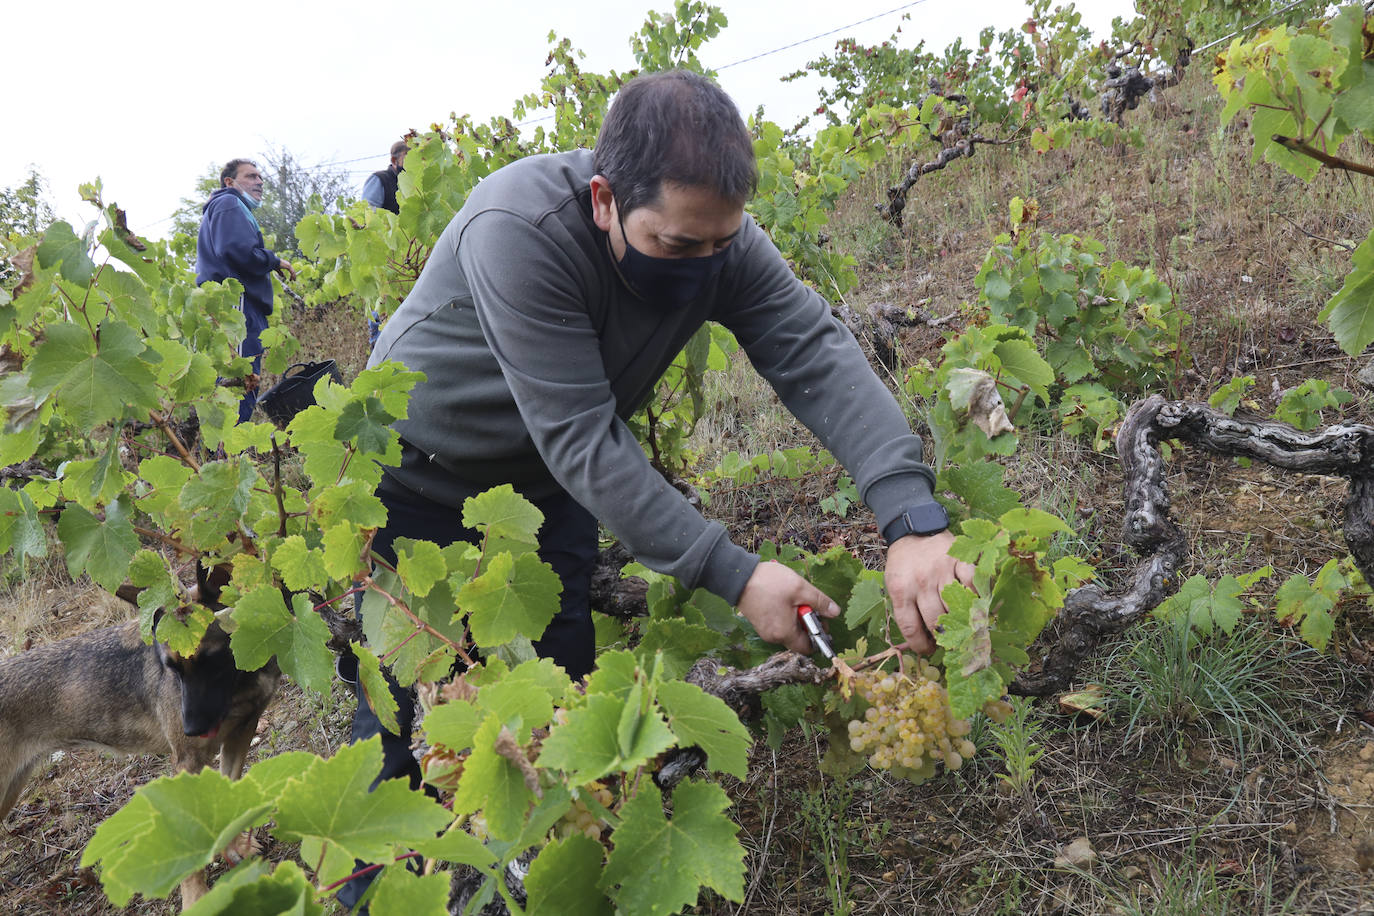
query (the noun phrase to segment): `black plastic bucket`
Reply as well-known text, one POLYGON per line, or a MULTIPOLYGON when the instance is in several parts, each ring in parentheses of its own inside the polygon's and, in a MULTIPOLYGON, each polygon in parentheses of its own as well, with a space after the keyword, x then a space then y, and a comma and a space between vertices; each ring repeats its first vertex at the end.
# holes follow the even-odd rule
POLYGON ((342 376, 333 359, 320 362, 298 363, 288 368, 283 375, 282 380, 259 398, 258 405, 272 422, 281 427, 285 427, 295 415, 316 403, 313 392, 317 382, 326 375, 342 385, 342 376))

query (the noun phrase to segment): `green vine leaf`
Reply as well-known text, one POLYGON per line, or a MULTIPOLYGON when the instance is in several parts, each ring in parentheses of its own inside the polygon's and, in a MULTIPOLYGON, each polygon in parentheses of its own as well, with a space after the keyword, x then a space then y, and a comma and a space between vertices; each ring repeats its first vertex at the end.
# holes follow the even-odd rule
POLYGON ((622 822, 613 835, 614 847, 599 886, 610 893, 621 911, 649 916, 668 916, 695 902, 701 887, 708 887, 736 903, 743 900, 744 853, 736 837, 739 828, 722 814, 731 804, 719 786, 695 781, 683 782, 673 793, 673 819, 665 818, 662 797, 656 786, 646 781, 621 811, 622 822))
POLYGON ((232 782, 218 772, 209 769, 155 780, 136 791, 132 800, 98 827, 81 858, 83 868, 99 864, 102 884, 111 901, 122 908, 136 892, 148 897, 165 897, 183 878, 204 867, 243 830, 265 822, 271 806, 254 783, 243 781, 232 782))
POLYGON ((74 580, 84 573, 112 594, 124 580, 131 560, 139 546, 129 515, 125 496, 117 500, 106 506, 104 520, 98 519, 81 506, 71 505, 64 509, 58 522, 58 535, 65 548, 67 569, 74 580))
POLYGON ((753 738, 731 709, 719 698, 706 693, 695 685, 677 680, 666 680, 658 686, 657 698, 668 718, 668 724, 681 746, 699 746, 707 755, 707 765, 712 769, 745 779, 748 767, 748 752, 753 738))
POLYGON ((614 908, 599 889, 604 851, 599 843, 586 836, 575 835, 548 844, 531 864, 525 884, 529 897, 526 916, 611 916, 614 908))
MULTIPOLYGON (((382 766, 380 739, 376 737, 341 748, 331 759, 317 761, 299 777, 289 780, 279 798, 274 835, 286 842, 314 841, 322 850, 338 852, 330 858, 341 868, 349 868, 355 858, 367 861, 390 861, 397 849, 432 837, 449 824, 450 814, 436 802, 421 793, 412 792, 403 780, 381 781, 374 790, 370 788, 382 766)), ((322 875, 325 881, 343 877, 346 873, 322 875)))

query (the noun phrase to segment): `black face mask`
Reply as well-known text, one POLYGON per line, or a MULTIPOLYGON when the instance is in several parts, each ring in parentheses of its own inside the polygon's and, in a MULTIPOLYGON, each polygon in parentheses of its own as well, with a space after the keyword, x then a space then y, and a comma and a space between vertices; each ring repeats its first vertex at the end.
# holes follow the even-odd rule
POLYGON ((629 242, 624 227, 623 216, 617 209, 626 254, 616 262, 620 274, 632 291, 643 299, 671 306, 682 306, 698 298, 719 274, 729 250, 728 247, 707 256, 684 258, 660 258, 647 255, 634 248, 629 242))

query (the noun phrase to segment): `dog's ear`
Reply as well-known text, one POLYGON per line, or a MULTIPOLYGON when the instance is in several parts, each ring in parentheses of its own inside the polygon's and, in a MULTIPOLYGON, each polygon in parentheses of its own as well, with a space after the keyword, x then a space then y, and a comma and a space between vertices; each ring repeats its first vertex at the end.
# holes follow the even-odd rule
POLYGON ((221 563, 208 568, 197 559, 196 566, 197 583, 191 598, 208 607, 217 608, 221 606, 220 597, 224 587, 230 582, 233 567, 228 563, 221 563))
POLYGON ((132 605, 137 606, 138 598, 139 594, 144 591, 143 587, 134 586, 130 583, 126 582, 117 587, 115 591, 115 596, 127 603, 132 605))

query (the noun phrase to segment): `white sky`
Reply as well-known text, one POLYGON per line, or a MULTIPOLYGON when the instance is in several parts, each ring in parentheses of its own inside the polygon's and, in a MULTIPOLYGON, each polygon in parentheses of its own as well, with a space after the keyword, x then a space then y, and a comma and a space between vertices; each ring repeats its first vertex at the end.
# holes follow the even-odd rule
MULTIPOLYGON (((0 187, 16 186, 34 164, 46 179, 60 219, 87 221, 95 215, 75 194, 78 183, 102 177, 106 203, 119 202, 135 231, 156 238, 168 232, 170 215, 207 169, 237 156, 257 157, 269 144, 287 149, 306 165, 345 160, 359 187, 368 172, 385 166, 388 145, 408 128, 424 129, 455 111, 482 119, 510 113, 512 100, 539 87, 552 30, 586 53, 582 69, 597 72, 632 68, 629 40, 650 9, 671 10, 671 0, 524 0, 520 2, 291 0, 260 4, 159 0, 130 4, 98 0, 66 0, 53 6, 32 2, 8 4, 3 16, 8 115, 0 147, 0 187)), ((817 80, 780 83, 779 77, 832 50, 840 37, 876 44, 902 26, 901 45, 941 49, 962 35, 969 44, 982 26, 1017 27, 1028 16, 1025 0, 920 0, 895 13, 907 0, 717 0, 731 24, 699 52, 704 64, 715 68, 867 19, 877 19, 720 72, 720 81, 746 115, 763 103, 768 117, 786 127, 816 106, 817 80)), ((1133 0, 1078 0, 1086 26, 1107 37, 1113 16, 1132 16, 1133 0)))

